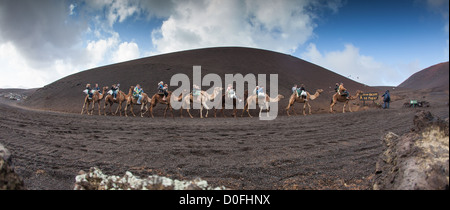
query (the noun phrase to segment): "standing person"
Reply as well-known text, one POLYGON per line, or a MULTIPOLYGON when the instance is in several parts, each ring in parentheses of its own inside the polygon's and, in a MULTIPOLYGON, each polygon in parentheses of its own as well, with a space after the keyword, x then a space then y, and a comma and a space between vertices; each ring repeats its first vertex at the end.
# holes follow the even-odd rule
POLYGON ((384 103, 383 108, 385 109, 389 109, 390 99, 390 94, 388 89, 382 97, 385 99, 383 99, 384 103))

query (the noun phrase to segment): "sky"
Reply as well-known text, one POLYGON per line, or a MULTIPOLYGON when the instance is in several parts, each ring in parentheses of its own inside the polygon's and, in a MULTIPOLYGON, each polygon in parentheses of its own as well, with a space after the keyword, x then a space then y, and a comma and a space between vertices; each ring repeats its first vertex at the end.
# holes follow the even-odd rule
POLYGON ((92 68, 150 56, 179 51, 210 47, 233 46, 249 47, 270 50, 291 55, 326 68, 332 71, 361 83, 372 86, 397 86, 414 73, 430 66, 449 60, 449 0, 248 0, 0 0, 0 88, 33 88, 42 87, 66 76, 92 68))

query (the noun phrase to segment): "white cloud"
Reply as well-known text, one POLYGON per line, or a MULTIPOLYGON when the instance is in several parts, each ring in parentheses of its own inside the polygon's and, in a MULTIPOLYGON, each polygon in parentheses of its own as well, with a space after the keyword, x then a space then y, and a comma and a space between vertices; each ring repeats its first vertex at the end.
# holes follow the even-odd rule
POLYGON ((272 50, 285 53, 291 53, 295 52, 299 45, 303 44, 313 35, 313 31, 316 26, 314 20, 316 16, 309 8, 314 7, 318 8, 325 7, 334 11, 339 3, 322 5, 317 3, 317 1, 305 0, 300 1, 288 0, 281 1, 261 0, 250 0, 246 1, 234 0, 223 1, 219 0, 203 1, 199 0, 197 1, 184 1, 175 5, 173 12, 163 23, 159 29, 155 29, 152 33, 152 41, 158 53, 163 53, 198 48, 218 46, 238 46, 255 47, 272 50))
POLYGON ((315 44, 311 43, 308 47, 305 52, 301 54, 301 57, 306 60, 333 71, 341 75, 349 78, 358 82, 372 86, 381 86, 385 85, 392 86, 397 86, 411 75, 420 70, 420 66, 418 60, 407 64, 387 64, 377 61, 373 57, 361 54, 359 48, 358 48, 351 44, 346 44, 344 49, 340 51, 334 51, 322 53, 318 50, 315 44))
POLYGON ((138 58, 140 55, 140 53, 139 48, 137 44, 133 42, 129 43, 128 42, 124 42, 120 44, 117 50, 117 51, 114 52, 112 56, 112 61, 113 63, 117 63, 134 59, 138 58))
POLYGON ((336 12, 341 5, 341 0, 334 0, 320 3, 314 0, 287 0, 281 1, 259 0, 103 0, 60 1, 56 0, 22 0, 20 1, 0 1, 0 70, 2 76, 0 87, 13 86, 30 87, 43 86, 58 79, 82 70, 150 55, 196 48, 224 46, 242 46, 262 48, 287 53, 293 53, 313 35, 318 10, 336 12), (122 40, 119 34, 114 29, 114 24, 121 23, 130 18, 155 18, 164 19, 161 26, 151 33, 154 49, 146 49, 142 51, 136 41, 122 40))
POLYGON ((35 88, 44 86, 50 82, 55 81, 61 78, 61 76, 70 74, 75 72, 76 68, 70 64, 66 63, 62 60, 56 60, 45 66, 45 70, 41 70, 33 67, 28 64, 27 60, 11 42, 0 44, 0 58, 1 68, 0 87, 5 88, 35 88))

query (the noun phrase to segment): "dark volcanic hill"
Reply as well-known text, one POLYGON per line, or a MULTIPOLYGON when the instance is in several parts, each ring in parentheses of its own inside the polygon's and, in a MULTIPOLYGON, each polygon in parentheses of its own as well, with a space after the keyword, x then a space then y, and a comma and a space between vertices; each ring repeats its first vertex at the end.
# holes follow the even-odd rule
POLYGON ((416 73, 411 76, 397 87, 405 88, 413 90, 428 90, 434 92, 449 91, 449 62, 444 62, 427 68, 416 73))
MULTIPOLYGON (((184 73, 190 77, 192 87, 192 74, 194 65, 202 65, 202 77, 209 73, 215 73, 222 77, 222 82, 225 87, 225 74, 239 74, 245 75, 250 73, 255 74, 267 74, 267 85, 270 85, 269 74, 278 74, 279 93, 287 97, 280 102, 280 108, 284 108, 287 104, 291 91, 291 87, 295 84, 305 84, 307 90, 312 93, 317 89, 324 89, 324 93, 316 100, 311 103, 314 112, 319 111, 324 111, 329 105, 331 97, 334 92, 335 83, 343 82, 352 95, 358 90, 367 91, 373 91, 377 90, 339 75, 321 67, 289 55, 259 49, 232 47, 211 48, 185 51, 149 57, 88 70, 68 76, 37 90, 23 105, 33 108, 67 112, 80 112, 85 98, 83 91, 87 83, 93 84, 97 83, 101 86, 110 86, 115 83, 121 83, 121 90, 126 93, 131 85, 141 84, 145 92, 152 96, 156 91, 158 81, 169 83, 172 76, 179 73, 184 73)), ((170 90, 174 90, 178 87, 170 87, 170 90)), ((210 87, 202 87, 206 90, 210 87)))

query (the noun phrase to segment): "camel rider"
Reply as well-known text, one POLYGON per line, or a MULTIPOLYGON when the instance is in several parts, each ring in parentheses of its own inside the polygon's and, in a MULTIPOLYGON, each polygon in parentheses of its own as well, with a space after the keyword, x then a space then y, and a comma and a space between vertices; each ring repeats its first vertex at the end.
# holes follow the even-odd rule
POLYGON ((339 95, 346 97, 348 100, 350 95, 349 93, 346 89, 345 87, 344 89, 344 84, 341 82, 339 86, 338 91, 339 95))
POLYGON ((94 89, 92 90, 99 92, 101 95, 101 91, 99 86, 96 82, 94 89))
POLYGON ((265 93, 264 88, 262 85, 261 88, 260 86, 256 92, 258 97, 264 97, 265 99, 265 93))
POLYGON ((292 88, 292 92, 296 94, 296 97, 299 97, 298 90, 297 92, 298 86, 296 83, 292 88))
POLYGON ((88 84, 87 83, 86 88, 83 92, 88 95, 89 99, 92 99, 93 95, 91 86, 92 85, 88 84))
POLYGON ((193 90, 192 94, 193 98, 196 97, 195 101, 196 100, 197 101, 201 101, 201 90, 199 86, 195 84, 193 86, 193 90))
POLYGON ((237 99, 237 97, 234 89, 233 88, 232 84, 229 84, 226 91, 228 98, 232 99, 235 98, 237 99))
MULTIPOLYGON (((337 92, 338 94, 339 90, 339 85, 340 87, 339 83, 336 83, 335 86, 335 90, 334 88, 335 92, 337 92)), ((340 94, 339 93, 339 95, 340 95, 340 94)))
POLYGON ((163 83, 163 81, 162 81, 158 83, 158 88, 159 94, 164 94, 164 96, 162 100, 165 101, 166 101, 166 97, 168 96, 168 85, 163 83))
POLYGON ((301 83, 301 87, 300 87, 298 92, 300 92, 299 95, 304 99, 308 98, 307 97, 307 93, 306 90, 303 83, 302 85, 301 83))
POLYGON ((254 90, 253 91, 253 95, 257 95, 258 94, 259 86, 256 86, 254 90))
POLYGON ((140 105, 141 105, 142 93, 144 92, 140 85, 138 84, 137 84, 133 91, 133 96, 136 100, 137 98, 137 104, 140 105))
POLYGON ((116 100, 117 94, 119 91, 120 84, 113 84, 111 88, 112 93, 111 95, 113 96, 114 100, 116 100))

